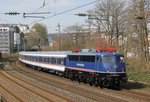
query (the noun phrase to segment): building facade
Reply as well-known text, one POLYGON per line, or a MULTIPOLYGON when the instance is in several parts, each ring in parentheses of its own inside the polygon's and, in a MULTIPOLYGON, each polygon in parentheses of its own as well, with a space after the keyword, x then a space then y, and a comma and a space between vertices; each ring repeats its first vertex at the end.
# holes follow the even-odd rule
POLYGON ((26 31, 29 29, 28 25, 20 24, 0 24, 0 52, 3 53, 8 53, 15 52, 13 51, 18 48, 15 46, 19 43, 16 42, 20 42, 20 33, 24 33, 26 31), (18 32, 17 37, 14 29, 14 28, 16 26, 19 28, 20 32, 19 34, 18 32))
POLYGON ((0 24, 0 52, 3 53, 9 53, 13 52, 14 44, 14 31, 13 27, 10 26, 6 24, 2 24, 1 26, 0 24))

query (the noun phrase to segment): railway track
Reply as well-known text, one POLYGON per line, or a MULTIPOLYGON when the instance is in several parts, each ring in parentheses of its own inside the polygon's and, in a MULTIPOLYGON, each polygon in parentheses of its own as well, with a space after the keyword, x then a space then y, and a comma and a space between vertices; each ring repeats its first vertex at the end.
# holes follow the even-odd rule
MULTIPOLYGON (((33 93, 42 98, 43 98, 44 102, 61 102, 59 101, 66 102, 72 102, 72 101, 68 99, 61 96, 59 96, 53 93, 51 93, 46 90, 36 86, 26 81, 22 80, 22 79, 17 77, 12 74, 11 74, 6 71, 2 71, 0 72, 2 77, 4 77, 4 78, 9 80, 14 83, 20 86, 28 91, 32 92, 33 93)), ((22 102, 26 100, 19 100, 19 97, 15 95, 14 97, 18 98, 18 100, 22 102)), ((13 96, 13 93, 9 91, 9 94, 10 92, 13 96)), ((3 88, 4 90, 4 87, 3 88)))
MULTIPOLYGON (((102 93, 97 92, 89 90, 86 89, 82 87, 78 87, 74 85, 68 84, 67 84, 59 79, 58 80, 55 78, 57 80, 52 79, 57 76, 53 76, 53 78, 49 78, 48 79, 49 75, 44 73, 41 73, 39 75, 39 71, 38 74, 36 70, 31 70, 33 71, 32 73, 30 68, 30 72, 28 69, 24 69, 17 67, 19 66, 13 65, 13 67, 15 67, 17 71, 19 71, 21 73, 25 74, 30 77, 31 77, 44 83, 50 84, 51 85, 62 89, 65 90, 78 94, 78 95, 86 97, 93 100, 93 101, 97 101, 102 100, 100 101, 114 102, 112 101, 117 102, 115 101, 120 102, 118 101, 123 102, 124 100, 109 96, 102 93), (46 77, 41 76, 41 74, 42 74, 46 77), (35 74, 30 74, 33 73, 35 74)), ((65 80, 65 78, 62 79, 65 80)))
MULTIPOLYGON (((21 102, 24 101, 12 92, 5 88, 4 86, 0 85, 0 88, 7 93, 7 97, 11 97, 15 98, 14 101, 16 99, 16 102, 19 101, 17 102, 21 102)), ((1 101, 4 102, 8 102, 6 99, 6 97, 3 97, 0 101, 1 102, 1 101)), ((2 92, 1 94, 3 94, 2 92)))

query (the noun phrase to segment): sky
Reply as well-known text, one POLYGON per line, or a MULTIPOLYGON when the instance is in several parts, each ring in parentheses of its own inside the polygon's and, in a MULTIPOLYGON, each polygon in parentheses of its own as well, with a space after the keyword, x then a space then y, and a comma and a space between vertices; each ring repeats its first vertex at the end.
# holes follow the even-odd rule
MULTIPOLYGON (((93 9, 96 3, 71 11, 60 15, 54 16, 55 14, 68 10, 78 7, 82 5, 90 3, 97 0, 1 0, 0 3, 0 23, 3 24, 17 24, 22 23, 20 24, 25 24, 29 25, 30 29, 35 23, 41 23, 47 26, 48 32, 49 33, 56 33, 58 28, 58 24, 59 22, 62 32, 64 28, 75 24, 84 24, 86 19, 88 18, 84 17, 81 17, 74 15, 80 13, 86 13, 88 9, 89 10, 93 9), (31 13, 35 12, 49 12, 51 13, 42 15, 38 14, 33 16, 40 16, 47 18, 46 19, 38 18, 32 18, 28 17, 24 18, 22 13, 31 13), (6 15, 3 13, 7 13, 9 12, 18 12, 21 14, 19 15, 14 15, 16 16, 10 15, 6 15)), ((31 16, 33 15, 28 15, 26 14, 26 16, 31 16)))

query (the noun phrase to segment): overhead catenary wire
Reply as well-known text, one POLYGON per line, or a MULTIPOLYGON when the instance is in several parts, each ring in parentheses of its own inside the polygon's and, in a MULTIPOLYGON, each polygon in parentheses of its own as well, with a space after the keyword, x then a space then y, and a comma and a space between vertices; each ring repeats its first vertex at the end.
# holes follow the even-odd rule
POLYGON ((93 4, 100 1, 101 0, 95 0, 95 1, 82 5, 79 6, 68 10, 66 10, 62 12, 57 13, 53 15, 47 17, 43 19, 37 20, 30 23, 27 25, 30 25, 34 23, 42 21, 56 16, 69 12, 83 7, 93 4))
POLYGON ((43 0, 42 6, 41 6, 31 13, 35 13, 41 9, 49 5, 49 1, 47 4, 45 0, 43 0))

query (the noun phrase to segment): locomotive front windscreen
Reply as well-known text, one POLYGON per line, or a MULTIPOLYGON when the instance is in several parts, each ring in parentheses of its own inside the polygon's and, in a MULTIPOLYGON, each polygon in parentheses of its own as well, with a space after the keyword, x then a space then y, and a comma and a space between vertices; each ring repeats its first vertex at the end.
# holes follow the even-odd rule
POLYGON ((103 56, 102 59, 103 62, 114 62, 114 57, 110 56, 103 56))

